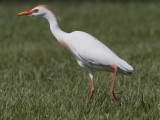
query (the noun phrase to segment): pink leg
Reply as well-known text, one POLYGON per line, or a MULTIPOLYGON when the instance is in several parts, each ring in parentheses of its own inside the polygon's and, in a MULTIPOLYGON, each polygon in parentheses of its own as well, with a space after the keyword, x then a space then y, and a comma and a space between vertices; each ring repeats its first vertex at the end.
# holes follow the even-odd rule
POLYGON ((116 97, 115 98, 115 94, 119 94, 121 92, 114 92, 114 90, 115 82, 118 70, 118 67, 113 65, 114 66, 109 66, 112 67, 114 69, 114 73, 112 79, 111 87, 110 90, 110 94, 113 102, 118 103, 119 103, 116 97))
POLYGON ((95 89, 94 84, 94 80, 91 80, 91 90, 90 94, 88 98, 88 102, 92 99, 95 89))
POLYGON ((93 96, 95 90, 94 81, 95 80, 91 80, 91 90, 90 94, 88 98, 87 106, 88 106, 93 96))

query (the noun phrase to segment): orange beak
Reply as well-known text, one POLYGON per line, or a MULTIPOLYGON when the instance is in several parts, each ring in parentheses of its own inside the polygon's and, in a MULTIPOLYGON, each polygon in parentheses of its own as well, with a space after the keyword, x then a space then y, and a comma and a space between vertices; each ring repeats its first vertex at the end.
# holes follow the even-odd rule
POLYGON ((27 15, 31 15, 33 12, 33 10, 27 10, 29 11, 25 11, 17 14, 17 16, 27 15))

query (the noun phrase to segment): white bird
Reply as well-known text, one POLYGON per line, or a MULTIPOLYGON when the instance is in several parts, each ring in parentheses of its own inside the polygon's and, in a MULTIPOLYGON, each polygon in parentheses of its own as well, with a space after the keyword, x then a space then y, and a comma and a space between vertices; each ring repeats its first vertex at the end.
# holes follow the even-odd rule
POLYGON ((115 96, 115 94, 121 93, 119 92, 115 92, 114 89, 115 80, 118 72, 119 72, 126 75, 131 75, 133 71, 133 67, 130 65, 125 61, 120 58, 111 50, 105 45, 101 42, 91 35, 85 32, 80 31, 76 31, 69 33, 67 33, 61 30, 58 23, 56 16, 52 11, 52 10, 45 5, 39 5, 32 9, 21 13, 17 14, 18 16, 22 15, 35 16, 39 16, 44 18, 48 20, 50 27, 51 31, 54 36, 63 47, 65 48, 73 55, 80 66, 86 68, 89 73, 89 75, 91 82, 91 90, 90 94, 88 98, 88 104, 92 98, 93 95, 95 90, 93 72, 94 69, 107 71, 111 71, 114 73, 112 79, 110 90, 111 99, 116 103, 120 103, 119 102, 115 96))

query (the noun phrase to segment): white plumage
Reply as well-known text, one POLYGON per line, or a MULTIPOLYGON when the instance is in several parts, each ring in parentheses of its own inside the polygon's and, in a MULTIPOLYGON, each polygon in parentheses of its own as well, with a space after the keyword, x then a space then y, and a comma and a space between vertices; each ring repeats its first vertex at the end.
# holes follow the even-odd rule
POLYGON ((112 80, 112 83, 110 91, 111 97, 114 102, 118 103, 118 101, 114 95, 118 93, 114 91, 114 83, 116 78, 117 72, 120 72, 129 75, 132 73, 133 69, 134 68, 125 61, 120 58, 112 51, 105 45, 90 34, 80 31, 76 31, 71 33, 67 33, 61 30, 59 26, 55 15, 47 6, 43 5, 39 5, 31 10, 19 13, 18 15, 22 15, 37 16, 43 17, 49 21, 51 31, 55 37, 60 43, 63 47, 64 47, 73 55, 74 55, 78 63, 81 67, 85 67, 88 70, 91 81, 91 92, 88 99, 88 103, 90 101, 93 95, 95 89, 94 86, 93 73, 93 69, 103 70, 108 71, 113 71, 114 73, 112 80))
POLYGON ((96 68, 101 70, 101 69, 103 65, 104 67, 102 70, 105 70, 106 67, 110 65, 115 65, 117 66, 125 72, 128 73, 133 71, 132 65, 131 67, 128 63, 121 59, 105 45, 92 36, 87 33, 79 31, 74 31, 76 32, 73 32, 66 36, 69 36, 64 38, 63 40, 68 44, 71 49, 72 47, 72 52, 73 52, 77 59, 89 67, 93 68, 97 67, 96 68), (97 66, 101 65, 100 66, 100 67, 97 66))

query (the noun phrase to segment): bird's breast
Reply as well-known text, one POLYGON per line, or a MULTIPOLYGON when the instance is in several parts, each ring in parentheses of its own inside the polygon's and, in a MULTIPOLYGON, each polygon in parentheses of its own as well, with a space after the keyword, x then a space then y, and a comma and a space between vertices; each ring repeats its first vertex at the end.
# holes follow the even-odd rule
POLYGON ((71 49, 67 43, 65 41, 61 40, 60 43, 64 48, 72 54, 73 54, 72 50, 71 49))

